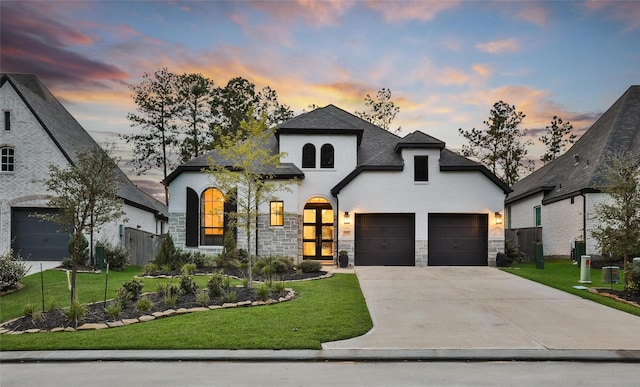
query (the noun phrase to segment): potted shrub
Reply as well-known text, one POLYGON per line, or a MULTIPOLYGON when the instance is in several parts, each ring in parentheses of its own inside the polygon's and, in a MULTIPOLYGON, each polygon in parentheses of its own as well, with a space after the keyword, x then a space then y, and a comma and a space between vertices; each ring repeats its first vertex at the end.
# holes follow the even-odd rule
POLYGON ((340 250, 342 251, 339 251, 339 266, 342 268, 346 268, 348 265, 348 260, 349 262, 348 256, 348 252, 344 250, 340 250))

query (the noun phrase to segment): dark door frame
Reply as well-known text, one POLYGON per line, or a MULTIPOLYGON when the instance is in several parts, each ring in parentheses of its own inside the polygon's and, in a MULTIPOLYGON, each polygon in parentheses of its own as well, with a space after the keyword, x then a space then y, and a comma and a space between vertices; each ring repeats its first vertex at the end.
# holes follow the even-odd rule
POLYGON ((303 259, 324 260, 334 260, 333 253, 334 250, 333 245, 335 244, 334 237, 334 230, 332 229, 330 233, 327 233, 328 237, 323 235, 323 227, 335 227, 334 221, 334 216, 331 217, 332 219, 331 223, 322 221, 322 210, 334 210, 330 203, 306 203, 304 209, 304 210, 311 209, 316 210, 315 215, 315 222, 311 223, 304 223, 304 212, 303 215, 303 259), (304 243, 311 243, 311 242, 315 243, 315 255, 304 255, 304 243), (315 226, 315 236, 313 240, 309 238, 305 239, 304 228, 306 226, 315 226), (322 247, 323 243, 332 243, 331 251, 331 255, 322 255, 322 247))

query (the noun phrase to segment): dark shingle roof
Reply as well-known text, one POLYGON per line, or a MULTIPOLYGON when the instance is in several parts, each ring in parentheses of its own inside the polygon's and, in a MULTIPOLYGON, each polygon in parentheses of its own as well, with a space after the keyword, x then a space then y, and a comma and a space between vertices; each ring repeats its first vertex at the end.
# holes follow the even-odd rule
MULTIPOLYGON (((279 153, 278 139, 280 135, 289 134, 357 135, 358 139, 357 167, 332 189, 332 193, 336 195, 351 181, 363 171, 401 171, 404 167, 404 161, 399 151, 403 148, 435 148, 441 150, 440 167, 442 171, 469 171, 476 170, 482 172, 507 193, 509 188, 482 165, 445 149, 445 143, 435 138, 418 131, 410 134, 403 138, 366 121, 333 105, 329 105, 300 115, 279 125, 276 129, 275 135, 270 141, 268 145, 272 152, 279 153)), ((209 156, 219 165, 231 166, 228 160, 223 160, 215 151, 206 155, 195 158, 180 166, 167 177, 164 184, 168 184, 178 175, 185 170, 199 171, 208 166, 209 156)), ((299 177, 305 176, 294 164, 287 166, 289 174, 299 173, 299 177)), ((270 171, 271 174, 277 175, 277 171, 270 171)))
MULTIPOLYGON (((77 162, 76 151, 89 151, 98 145, 94 140, 34 74, 15 74, 1 73, 0 86, 9 82, 68 161, 73 164, 77 162)), ((118 172, 121 176, 123 182, 120 187, 119 195, 127 204, 151 211, 162 218, 166 218, 168 213, 167 207, 149 196, 136 187, 118 167, 118 172)))
POLYGON ((603 182, 604 165, 607 156, 615 152, 626 152, 640 161, 640 86, 631 86, 582 136, 567 152, 557 158, 516 183, 513 187, 513 192, 507 197, 506 202, 508 204, 536 193, 544 192, 544 202, 548 203, 587 192, 594 192, 603 182))

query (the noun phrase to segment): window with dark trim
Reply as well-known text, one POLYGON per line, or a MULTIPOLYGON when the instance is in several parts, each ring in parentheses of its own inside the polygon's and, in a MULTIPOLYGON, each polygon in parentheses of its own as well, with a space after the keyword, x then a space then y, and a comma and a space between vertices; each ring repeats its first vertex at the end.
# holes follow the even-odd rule
POLYGON ((0 148, 0 172, 13 172, 15 168, 15 155, 13 147, 5 147, 0 148))
POLYGON ((215 188, 208 188, 203 193, 201 197, 201 222, 200 226, 201 232, 200 245, 215 245, 219 246, 223 245, 224 239, 224 206, 225 202, 224 197, 221 191, 215 188))
POLYGON ((535 208, 534 206, 534 211, 535 225, 536 227, 540 227, 541 225, 541 208, 540 206, 536 206, 535 208))
POLYGON ((302 155, 302 168, 316 168, 316 147, 312 144, 308 143, 303 146, 302 155))
POLYGON ((321 148, 321 160, 320 164, 321 168, 334 168, 334 147, 330 144, 324 144, 321 148))
POLYGON ((270 226, 284 226, 284 210, 283 201, 270 201, 270 226))
POLYGON ((414 156, 414 181, 424 182, 428 181, 428 156, 414 156))
POLYGON ((11 129, 11 112, 7 110, 5 110, 4 113, 4 128, 6 131, 10 131, 11 129))

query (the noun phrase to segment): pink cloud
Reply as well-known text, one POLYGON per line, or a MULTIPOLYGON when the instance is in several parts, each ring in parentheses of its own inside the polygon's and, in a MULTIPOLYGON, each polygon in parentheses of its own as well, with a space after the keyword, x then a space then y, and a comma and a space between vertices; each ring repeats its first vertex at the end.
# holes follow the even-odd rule
POLYGON ((605 13, 609 19, 623 22, 626 26, 625 31, 628 32, 640 28, 640 2, 636 1, 600 1, 590 0, 584 4, 585 8, 590 12, 595 13, 605 13))
POLYGON ((397 22, 413 20, 428 21, 434 19, 440 13, 450 9, 457 8, 461 1, 399 1, 395 2, 389 1, 371 1, 366 3, 366 7, 374 10, 380 13, 385 20, 391 22, 397 22))
POLYGON ((0 28, 0 44, 2 48, 0 55, 0 63, 2 63, 2 71, 7 72, 35 73, 42 79, 53 85, 60 83, 70 83, 79 85, 90 84, 96 87, 101 87, 100 81, 107 80, 120 82, 128 77, 127 73, 116 66, 86 57, 73 51, 72 47, 76 45, 88 45, 93 44, 93 40, 81 32, 60 23, 54 9, 50 9, 46 3, 23 2, 19 3, 10 3, 2 2, 2 21, 0 28))
POLYGON ((484 52, 492 54, 500 54, 510 52, 515 52, 519 51, 520 47, 519 43, 516 39, 512 38, 507 38, 509 39, 498 40, 485 43, 479 43, 475 47, 484 52))
POLYGON ((331 0, 299 0, 295 1, 253 1, 249 3, 253 8, 264 12, 271 18, 276 20, 293 21, 301 21, 316 26, 337 25, 342 17, 348 10, 354 6, 355 1, 331 0))

